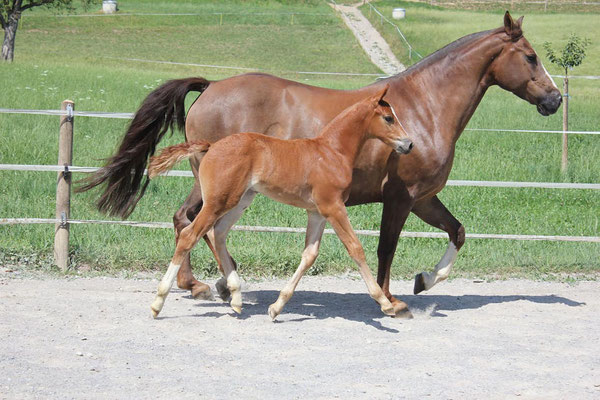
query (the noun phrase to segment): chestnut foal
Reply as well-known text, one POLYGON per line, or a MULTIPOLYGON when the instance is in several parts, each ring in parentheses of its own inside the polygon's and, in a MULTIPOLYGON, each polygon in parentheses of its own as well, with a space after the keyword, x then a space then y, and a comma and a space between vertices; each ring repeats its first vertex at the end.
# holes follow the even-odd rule
POLYGON ((388 315, 395 315, 394 308, 374 279, 367 264, 362 246, 351 226, 344 203, 349 196, 354 162, 367 139, 376 137, 400 153, 408 153, 413 146, 391 107, 383 99, 389 86, 368 97, 345 110, 324 128, 320 136, 310 139, 283 140, 256 133, 241 133, 225 137, 212 145, 203 141, 184 143, 166 148, 158 156, 152 157, 149 167, 150 178, 171 168, 176 162, 194 156, 200 162, 198 178, 202 191, 204 203, 201 210, 191 224, 181 231, 174 255, 166 273, 159 285, 157 295, 151 306, 153 316, 158 317, 182 262, 201 237, 209 233, 214 239, 214 246, 231 294, 230 306, 240 314, 242 305, 239 277, 226 248, 226 235, 258 192, 278 201, 305 209, 309 212, 305 246, 300 264, 292 278, 281 292, 276 302, 270 306, 268 311, 271 318, 275 319, 292 295, 301 277, 316 259, 326 221, 329 222, 357 265, 371 297, 379 303, 383 312, 388 315))

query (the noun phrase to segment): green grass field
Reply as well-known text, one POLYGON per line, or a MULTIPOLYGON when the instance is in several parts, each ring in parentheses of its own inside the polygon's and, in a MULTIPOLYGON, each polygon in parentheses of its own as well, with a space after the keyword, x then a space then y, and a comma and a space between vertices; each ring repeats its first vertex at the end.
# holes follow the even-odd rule
MULTIPOLYGON (((371 77, 304 75, 294 71, 378 73, 348 30, 325 2, 238 1, 234 2, 181 2, 119 1, 120 14, 192 13, 196 15, 55 16, 41 9, 25 14, 17 38, 14 64, 0 64, 0 108, 57 109, 63 99, 75 100, 77 110, 133 112, 152 89, 169 79, 190 76, 221 79, 244 71, 125 60, 136 59, 250 68, 321 86, 350 89, 371 83, 371 77)), ((599 236, 600 196, 597 191, 447 187, 438 196, 472 233, 497 233, 599 236)), ((560 136, 552 134, 465 132, 459 141, 451 179, 588 182, 600 183, 600 138, 596 136, 571 136, 568 173, 560 174, 560 136)), ((454 276, 500 277, 519 276, 542 278, 573 276, 596 277, 600 268, 600 246, 589 243, 528 242, 469 239, 457 259, 454 276)), ((166 266, 175 247, 171 230, 107 226, 71 226, 71 246, 74 269, 86 265, 101 271, 132 271, 166 266)), ((374 5, 391 15, 392 6, 403 4, 410 15, 401 27, 415 48, 424 55, 465 34, 501 26, 502 14, 496 11, 472 12, 438 9, 412 3, 378 2, 374 5)), ((58 117, 0 114, 0 164, 56 164, 58 117)), ((246 276, 288 275, 295 269, 304 242, 301 234, 233 233, 230 237, 230 249, 246 276)), ((29 217, 50 218, 54 216, 55 174, 49 173, 0 171, 0 218, 29 217)), ((478 128, 561 129, 561 115, 544 118, 531 105, 495 87, 485 97, 469 126, 478 128)), ((112 154, 125 130, 128 121, 78 117, 75 122, 74 165, 101 165, 101 159, 112 154)), ((47 265, 53 244, 53 226, 0 226, 0 258, 6 261, 47 265)), ((541 45, 546 40, 559 44, 575 24, 592 39, 599 37, 598 14, 542 14, 533 12, 526 14, 524 33, 542 56, 541 45)), ((192 187, 189 178, 165 178, 154 181, 130 219, 138 221, 169 221, 192 187)), ((408 277, 438 262, 446 246, 446 239, 402 239, 397 249, 393 277, 408 277)), ((570 125, 572 130, 600 130, 600 81, 573 80, 570 125)), ((239 223, 247 225, 305 226, 305 212, 258 197, 239 223)), ((337 237, 327 236, 313 273, 337 273, 353 267, 337 237)), ((356 229, 379 229, 381 204, 350 208, 351 218, 356 229)), ((108 219, 93 208, 97 192, 73 195, 72 219, 108 219)), ((199 275, 215 274, 216 268, 209 251, 201 243, 192 255, 199 275)), ((599 43, 591 44, 587 61, 573 73, 598 75, 599 43)), ((371 266, 376 266, 377 238, 362 238, 371 266)), ((411 216, 405 231, 435 231, 411 216)), ((400 56, 404 50, 384 28, 382 32, 400 56)), ((164 145, 182 142, 183 135, 176 132, 164 145)))

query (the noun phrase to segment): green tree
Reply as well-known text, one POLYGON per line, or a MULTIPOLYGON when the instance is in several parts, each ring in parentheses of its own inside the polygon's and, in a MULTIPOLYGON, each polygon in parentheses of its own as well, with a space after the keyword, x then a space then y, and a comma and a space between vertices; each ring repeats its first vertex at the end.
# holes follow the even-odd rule
MULTIPOLYGON (((23 11, 39 6, 52 7, 58 10, 60 9, 73 10, 72 0, 0 0, 0 25, 4 31, 4 38, 1 53, 1 59, 5 61, 12 61, 14 57, 15 40, 19 22, 23 11)), ((85 8, 96 0, 81 0, 85 8)))
POLYGON ((568 39, 566 44, 559 56, 553 49, 550 42, 544 42, 544 47, 547 53, 547 56, 550 62, 558 66, 564 70, 564 82, 563 123, 562 154, 561 168, 562 172, 566 172, 568 160, 567 156, 568 152, 567 134, 568 128, 568 106, 569 100, 568 77, 568 72, 582 63, 586 55, 585 50, 590 43, 588 39, 579 38, 576 34, 572 34, 568 39))

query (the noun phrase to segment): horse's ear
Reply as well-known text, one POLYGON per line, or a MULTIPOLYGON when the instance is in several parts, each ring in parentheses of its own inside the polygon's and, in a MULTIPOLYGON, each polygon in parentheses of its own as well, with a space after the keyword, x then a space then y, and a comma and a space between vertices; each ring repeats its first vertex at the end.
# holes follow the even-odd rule
POLYGON ((373 95, 374 101, 375 99, 378 105, 382 100, 385 95, 386 95, 388 90, 390 86, 389 84, 386 84, 384 88, 374 96, 373 95))
POLYGON ((517 25, 519 29, 522 29, 522 25, 524 17, 525 16, 521 16, 516 22, 517 25))
POLYGON ((515 22, 507 10, 504 17, 504 28, 506 33, 510 38, 514 40, 520 38, 522 35, 521 25, 523 17, 520 18, 515 22))

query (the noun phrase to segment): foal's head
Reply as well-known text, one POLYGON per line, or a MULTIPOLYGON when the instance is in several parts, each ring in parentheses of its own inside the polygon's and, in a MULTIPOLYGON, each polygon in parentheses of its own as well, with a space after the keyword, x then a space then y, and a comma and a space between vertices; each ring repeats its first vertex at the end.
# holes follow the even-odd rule
POLYGON ((382 91, 370 98, 371 105, 374 111, 368 124, 368 130, 367 132, 370 137, 379 139, 399 153, 408 154, 413 147, 413 143, 409 138, 407 133, 390 105, 383 99, 390 85, 386 85, 382 91))
POLYGON ((507 11, 504 18, 504 33, 506 43, 501 52, 492 62, 490 70, 493 81, 504 89, 513 92, 518 96, 536 106, 539 113, 546 116, 556 112, 562 101, 562 95, 551 78, 534 50, 522 33, 523 16, 515 22, 507 11))

